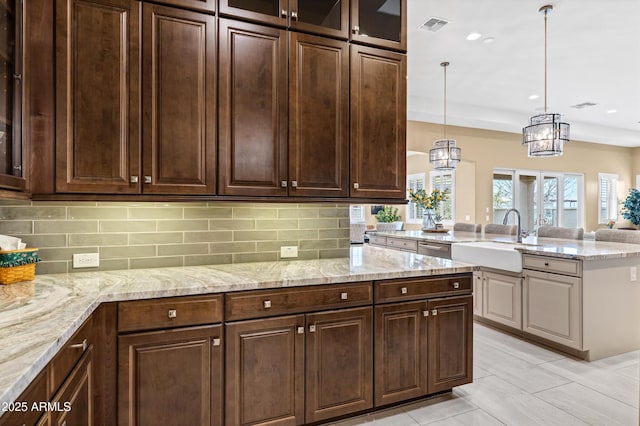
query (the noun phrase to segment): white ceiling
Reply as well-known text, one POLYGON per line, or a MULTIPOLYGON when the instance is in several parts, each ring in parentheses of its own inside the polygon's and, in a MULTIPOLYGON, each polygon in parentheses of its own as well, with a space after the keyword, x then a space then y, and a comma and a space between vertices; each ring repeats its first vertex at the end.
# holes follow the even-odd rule
POLYGON ((451 64, 447 70, 447 124, 520 133, 531 115, 541 113, 544 105, 544 17, 538 10, 544 3, 555 6, 548 16, 548 112, 561 113, 565 121, 571 123, 571 139, 631 147, 640 147, 640 0, 557 0, 552 2, 536 0, 408 0, 408 119, 443 123, 443 72, 440 62, 448 60, 451 64), (436 33, 417 29, 431 17, 441 18, 451 22, 436 33), (480 40, 468 41, 465 37, 472 32, 482 33, 480 40), (570 107, 585 102, 594 102, 596 106, 580 109, 570 107), (485 37, 494 37, 495 41, 489 44, 482 42, 485 37), (536 100, 528 99, 533 93, 541 96, 536 100), (613 108, 617 113, 606 113, 613 108))

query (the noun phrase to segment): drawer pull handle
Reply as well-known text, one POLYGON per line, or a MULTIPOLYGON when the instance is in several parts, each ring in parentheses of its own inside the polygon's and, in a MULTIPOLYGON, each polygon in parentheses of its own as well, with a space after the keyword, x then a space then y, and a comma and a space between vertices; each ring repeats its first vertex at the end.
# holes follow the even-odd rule
POLYGON ((435 316, 439 314, 438 313, 437 309, 433 309, 431 313, 434 317, 435 316))
POLYGON ((297 328, 297 334, 304 334, 304 327, 300 326, 298 327, 297 328))
POLYGON ((421 247, 424 247, 425 249, 439 251, 448 251, 448 247, 446 246, 440 246, 424 244, 421 244, 421 247))
POLYGON ((401 290, 401 294, 403 294, 403 295, 408 293, 408 291, 407 287, 402 287, 401 290))
POLYGON ((453 288, 456 289, 458 289, 460 286, 459 282, 454 282, 453 284, 453 288))
POLYGON ((214 338, 213 341, 213 346, 220 346, 221 344, 221 339, 219 338, 214 338))
POLYGON ((264 302, 263 300, 263 305, 264 309, 268 309, 271 308, 272 304, 271 306, 271 301, 269 300, 265 300, 264 302))
POLYGON ((176 318, 177 316, 177 310, 173 309, 169 309, 171 310, 168 310, 168 318, 176 318))
POLYGON ((343 300, 348 300, 348 293, 346 292, 342 292, 340 295, 340 299, 343 300))
POLYGON ((83 339, 83 340, 81 343, 69 345, 71 346, 68 347, 76 349, 81 348, 83 352, 86 351, 87 347, 88 347, 88 343, 87 339, 83 339))
POLYGON ((429 311, 428 310, 424 310, 423 312, 423 316, 426 317, 430 316, 429 315, 429 311))
POLYGON ((309 327, 309 331, 310 333, 314 333, 316 330, 316 326, 314 325, 310 325, 309 327))

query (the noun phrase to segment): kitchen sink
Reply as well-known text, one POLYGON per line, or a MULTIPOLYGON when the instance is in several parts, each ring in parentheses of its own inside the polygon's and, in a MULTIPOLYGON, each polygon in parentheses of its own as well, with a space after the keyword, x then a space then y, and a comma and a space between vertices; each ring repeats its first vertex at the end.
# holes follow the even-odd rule
POLYGON ((528 244, 491 241, 480 241, 482 242, 454 243, 451 246, 451 254, 452 260, 465 262, 496 269, 517 272, 522 272, 522 258, 521 254, 516 248, 525 246, 528 244))

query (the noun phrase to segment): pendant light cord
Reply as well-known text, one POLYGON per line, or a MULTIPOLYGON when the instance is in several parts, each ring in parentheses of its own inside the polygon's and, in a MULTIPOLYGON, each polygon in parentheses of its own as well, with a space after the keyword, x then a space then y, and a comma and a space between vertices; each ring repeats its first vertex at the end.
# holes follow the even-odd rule
POLYGON ((447 123, 446 119, 447 113, 447 82, 446 71, 447 67, 449 64, 449 62, 442 62, 441 65, 444 69, 444 111, 443 132, 443 139, 447 140, 447 135, 446 131, 447 123))
POLYGON ((548 9, 544 11, 544 109, 545 115, 547 112, 547 21, 548 9))

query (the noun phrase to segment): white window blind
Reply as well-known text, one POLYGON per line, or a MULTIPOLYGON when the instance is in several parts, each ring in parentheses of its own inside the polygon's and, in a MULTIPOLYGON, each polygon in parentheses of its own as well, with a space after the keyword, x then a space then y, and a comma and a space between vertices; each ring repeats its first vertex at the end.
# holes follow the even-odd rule
POLYGON ((353 223, 364 222, 365 218, 364 210, 364 206, 362 205, 351 205, 350 208, 350 222, 353 223))
POLYGON ((430 174, 430 190, 438 189, 441 191, 447 191, 448 195, 448 199, 439 205, 439 213, 442 217, 443 221, 453 222, 455 219, 455 171, 443 172, 432 171, 430 174))
POLYGON ((598 198, 599 203, 598 224, 605 224, 610 220, 616 220, 618 214, 617 207, 618 209, 617 189, 618 175, 612 174, 600 173, 598 174, 599 190, 598 198))
MULTIPOLYGON (((409 202, 407 206, 407 212, 405 216, 407 223, 418 223, 422 221, 423 213, 423 209, 419 207, 413 202, 409 202)), ((425 173, 419 173, 417 174, 412 174, 407 176, 407 188, 415 191, 425 188, 425 173)))

